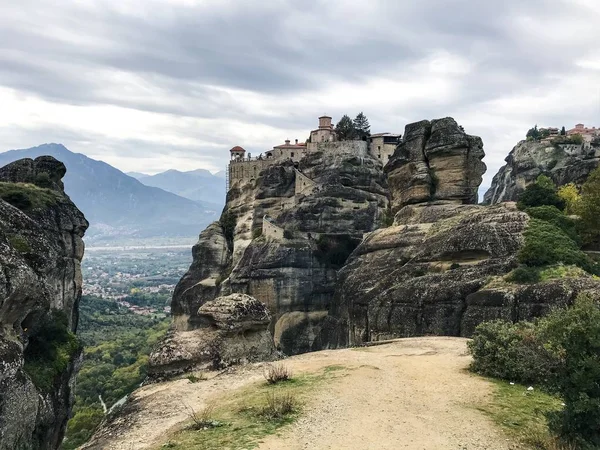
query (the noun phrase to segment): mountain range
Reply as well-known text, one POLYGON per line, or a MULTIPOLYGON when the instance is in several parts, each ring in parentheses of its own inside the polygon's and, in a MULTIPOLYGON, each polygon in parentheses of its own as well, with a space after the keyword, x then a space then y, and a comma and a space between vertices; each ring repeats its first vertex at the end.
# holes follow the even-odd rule
MULTIPOLYGON (((197 236, 199 231, 219 217, 221 206, 213 199, 212 203, 191 200, 159 188, 146 185, 104 162, 92 159, 82 154, 72 152, 60 144, 45 144, 33 148, 8 151, 0 154, 0 167, 23 158, 34 158, 44 155, 50 155, 63 162, 68 169, 64 178, 65 190, 91 224, 86 234, 86 242, 94 244, 110 243, 120 240, 134 238, 187 238, 197 236)), ((217 185, 211 189, 215 192, 221 191, 221 197, 224 197, 224 187, 217 185)), ((214 176, 216 184, 220 182, 220 178, 214 176)))
POLYGON ((218 209, 222 209, 225 202, 226 191, 225 172, 219 172, 213 175, 210 171, 203 169, 183 172, 171 169, 154 175, 148 175, 136 172, 130 172, 129 175, 137 179, 145 185, 160 188, 164 190, 203 204, 209 204, 218 209))

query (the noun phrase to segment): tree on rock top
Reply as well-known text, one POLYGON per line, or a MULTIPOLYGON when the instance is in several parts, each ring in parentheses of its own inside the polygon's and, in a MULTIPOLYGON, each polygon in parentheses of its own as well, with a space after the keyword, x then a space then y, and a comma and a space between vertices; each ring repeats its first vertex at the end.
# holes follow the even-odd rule
POLYGON ((529 129, 526 135, 526 138, 529 140, 538 140, 540 137, 540 133, 536 124, 533 128, 529 129))
POLYGON ((534 207, 546 205, 554 206, 562 211, 565 206, 564 201, 558 196, 556 186, 550 178, 544 175, 539 175, 535 182, 529 185, 519 197, 517 205, 519 209, 523 210, 529 207, 534 207))
POLYGON ((351 140, 355 139, 357 134, 354 126, 354 122, 352 120, 348 115, 344 115, 336 125, 335 130, 338 140, 342 141, 347 140, 351 140))
POLYGON ((361 111, 353 121, 353 125, 355 130, 356 138, 365 140, 366 138, 370 136, 370 125, 368 120, 366 116, 361 111))

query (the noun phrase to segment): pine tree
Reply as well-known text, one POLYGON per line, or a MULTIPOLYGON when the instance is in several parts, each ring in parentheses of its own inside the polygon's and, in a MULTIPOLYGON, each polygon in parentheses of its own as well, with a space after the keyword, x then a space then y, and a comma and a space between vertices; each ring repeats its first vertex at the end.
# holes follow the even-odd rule
POLYGON ((526 137, 531 140, 539 140, 540 136, 540 133, 536 123, 536 125, 527 132, 526 137))
POLYGON ((351 140, 356 138, 356 130, 354 124, 352 120, 348 115, 344 115, 339 121, 335 127, 335 131, 337 135, 338 140, 342 141, 347 140, 351 140))
POLYGON ((353 121, 353 125, 356 132, 356 138, 360 139, 364 139, 370 136, 370 125, 368 120, 366 116, 361 111, 353 121))
POLYGON ((560 135, 565 136, 566 134, 566 130, 564 126, 563 126, 560 132, 560 135))

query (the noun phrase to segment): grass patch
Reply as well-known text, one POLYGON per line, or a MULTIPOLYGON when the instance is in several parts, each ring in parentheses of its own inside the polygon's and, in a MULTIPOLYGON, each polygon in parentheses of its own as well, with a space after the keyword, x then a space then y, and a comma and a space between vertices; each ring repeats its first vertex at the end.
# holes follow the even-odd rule
POLYGON ((273 434, 283 427, 293 422, 301 413, 304 401, 315 394, 315 388, 336 377, 336 371, 325 369, 320 373, 299 376, 273 385, 266 382, 259 383, 231 394, 219 400, 218 406, 211 410, 210 420, 223 425, 196 431, 188 427, 174 433, 168 442, 159 447, 179 450, 198 448, 206 450, 229 449, 251 449, 257 447, 261 439, 268 435, 273 434))
POLYGON ((0 182, 0 198, 14 206, 24 211, 35 209, 46 208, 55 205, 59 198, 59 194, 49 189, 39 187, 35 185, 26 183, 16 183, 0 182))
POLYGON ((263 374, 268 384, 276 384, 280 382, 289 381, 292 377, 292 372, 285 365, 281 364, 269 364, 266 368, 263 374))
POLYGON ((569 447, 561 446, 549 431, 546 416, 551 413, 562 410, 562 403, 559 398, 545 393, 537 389, 533 391, 527 391, 527 387, 519 384, 512 385, 507 382, 491 379, 489 380, 497 387, 491 402, 477 408, 485 413, 496 423, 500 426, 510 435, 534 449, 547 450, 556 450, 569 447))

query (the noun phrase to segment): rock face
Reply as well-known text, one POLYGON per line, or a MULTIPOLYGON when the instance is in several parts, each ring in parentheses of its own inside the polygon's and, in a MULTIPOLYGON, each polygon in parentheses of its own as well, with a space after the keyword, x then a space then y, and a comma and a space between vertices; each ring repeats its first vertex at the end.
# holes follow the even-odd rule
POLYGON ((82 281, 80 265, 84 249, 82 238, 89 223, 64 192, 61 180, 67 170, 63 164, 51 157, 40 157, 35 160, 28 159, 20 160, 0 169, 0 302, 0 449, 54 449, 60 446, 73 401, 73 385, 81 350, 74 334, 78 319, 78 304, 81 294, 82 281))
MULTIPOLYGON (((271 317, 268 327, 277 349, 292 354, 396 337, 434 334, 468 337, 479 322, 500 316, 517 320, 540 316, 554 304, 571 301, 578 292, 599 287, 599 282, 591 278, 572 278, 526 286, 507 283, 503 277, 517 266, 516 258, 530 218, 511 203, 486 207, 477 205, 477 192, 485 169, 482 139, 466 134, 453 118, 411 123, 386 167, 368 153, 365 141, 323 143, 297 161, 280 160, 276 164, 246 167, 247 176, 234 178, 221 220, 207 228, 194 248, 194 262, 177 287, 172 301, 175 328, 161 360, 155 358, 155 373, 168 372, 170 363, 180 368, 195 360, 207 363, 205 346, 213 338, 204 336, 200 346, 198 330, 205 330, 207 321, 202 312, 212 308, 219 296, 246 294, 265 304, 271 317), (382 228, 394 216, 392 227, 382 228), (185 341, 194 335, 194 344, 185 341)), ((557 164, 556 171, 571 177, 578 169, 557 164)))
POLYGON ((396 212, 406 205, 438 200, 454 200, 467 204, 477 203, 477 191, 486 168, 482 160, 484 156, 482 138, 466 134, 452 117, 430 121, 421 121, 406 126, 404 137, 385 169, 392 194, 392 210, 396 212))
POLYGON ((267 328, 271 320, 267 307, 254 298, 243 294, 233 294, 225 297, 219 297, 204 304, 198 309, 195 320, 196 328, 186 331, 173 331, 150 356, 150 364, 149 377, 156 378, 175 375, 192 369, 199 370, 214 370, 245 362, 273 360, 276 356, 273 340, 267 328))
POLYGON ((315 152, 310 153, 298 162, 283 160, 256 173, 253 177, 235 181, 229 190, 226 207, 220 221, 211 225, 201 235, 193 250, 194 260, 189 270, 177 286, 173 298, 174 330, 165 347, 173 350, 151 360, 152 372, 167 375, 204 357, 199 355, 206 351, 196 345, 201 334, 206 341, 212 339, 204 335, 205 321, 201 312, 211 306, 219 296, 246 294, 259 300, 267 306, 270 319, 268 326, 277 348, 287 355, 321 349, 327 345, 324 337, 329 326, 328 310, 334 293, 337 271, 360 241, 364 233, 375 230, 382 221, 389 204, 387 185, 381 162, 368 154, 366 141, 350 141, 320 144, 315 152), (270 236, 267 230, 279 231, 279 236, 270 236), (264 217, 268 217, 269 229, 263 227, 264 217))
POLYGON ((557 185, 564 185, 572 182, 578 185, 582 184, 590 172, 600 165, 600 143, 585 143, 580 145, 568 144, 557 144, 526 141, 521 141, 510 153, 506 159, 506 163, 493 178, 491 187, 484 195, 484 204, 493 204, 505 201, 516 201, 519 194, 541 174, 550 176, 557 185))
POLYGON ((500 318, 516 321, 530 319, 547 313, 551 307, 571 302, 580 291, 600 289, 600 282, 591 278, 559 279, 533 285, 509 284, 502 277, 517 266, 516 255, 523 242, 523 233, 529 221, 527 214, 517 210, 513 202, 489 207, 474 205, 460 205, 438 202, 404 207, 397 215, 394 226, 369 234, 364 240, 341 271, 331 315, 340 319, 340 332, 337 345, 343 346, 393 338, 424 335, 470 336, 478 324, 484 321, 500 318))

